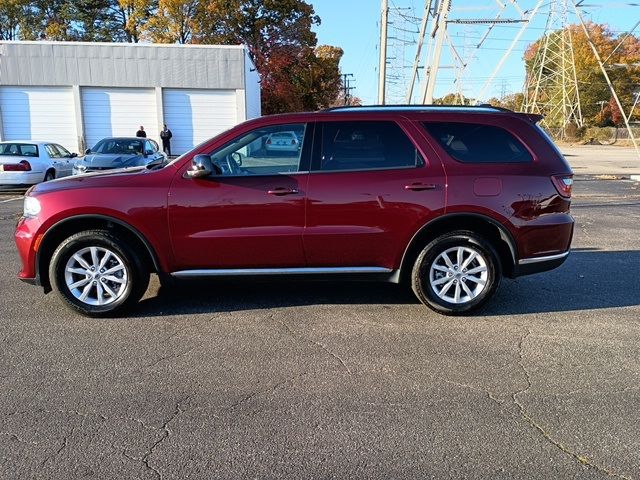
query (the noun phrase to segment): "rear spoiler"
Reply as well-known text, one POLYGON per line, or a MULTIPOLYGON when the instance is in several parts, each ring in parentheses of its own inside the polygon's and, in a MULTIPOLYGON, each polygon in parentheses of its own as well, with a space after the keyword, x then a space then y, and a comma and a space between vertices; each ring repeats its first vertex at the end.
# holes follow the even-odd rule
POLYGON ((544 116, 539 114, 527 113, 520 113, 518 114, 524 117, 531 122, 531 123, 536 124, 544 118, 544 116))

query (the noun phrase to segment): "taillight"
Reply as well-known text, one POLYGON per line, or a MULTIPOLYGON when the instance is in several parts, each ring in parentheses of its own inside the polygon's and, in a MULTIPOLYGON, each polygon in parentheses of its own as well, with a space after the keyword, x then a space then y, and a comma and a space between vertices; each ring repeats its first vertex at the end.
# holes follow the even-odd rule
POLYGON ((560 195, 567 198, 571 198, 573 179, 573 175, 552 175, 551 179, 556 189, 560 195))
POLYGON ((16 164, 4 164, 2 169, 5 171, 15 171, 13 172, 31 171, 32 169, 30 163, 26 160, 23 160, 16 164))

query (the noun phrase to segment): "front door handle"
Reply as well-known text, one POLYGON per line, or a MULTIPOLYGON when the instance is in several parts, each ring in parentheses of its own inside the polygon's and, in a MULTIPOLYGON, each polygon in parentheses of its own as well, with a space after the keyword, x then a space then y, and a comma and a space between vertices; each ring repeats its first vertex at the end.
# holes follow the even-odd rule
POLYGON ((405 186, 405 190, 417 191, 432 190, 436 189, 438 185, 434 184, 413 183, 405 186))
POLYGON ((294 194, 298 194, 300 190, 281 187, 278 187, 267 191, 268 194, 272 195, 281 196, 294 194))

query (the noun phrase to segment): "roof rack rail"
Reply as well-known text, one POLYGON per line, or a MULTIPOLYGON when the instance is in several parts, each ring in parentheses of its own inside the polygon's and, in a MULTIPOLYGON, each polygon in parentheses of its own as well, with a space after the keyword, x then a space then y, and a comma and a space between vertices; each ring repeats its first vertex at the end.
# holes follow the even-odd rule
POLYGON ((420 110, 426 108, 465 108, 469 109, 478 108, 490 108, 498 111, 511 112, 513 113, 513 110, 498 106, 496 106, 486 103, 481 104, 471 105, 454 105, 432 104, 396 104, 374 105, 360 105, 356 106, 348 105, 327 108, 319 111, 326 112, 337 111, 351 109, 355 110, 362 109, 391 109, 396 108, 420 110))

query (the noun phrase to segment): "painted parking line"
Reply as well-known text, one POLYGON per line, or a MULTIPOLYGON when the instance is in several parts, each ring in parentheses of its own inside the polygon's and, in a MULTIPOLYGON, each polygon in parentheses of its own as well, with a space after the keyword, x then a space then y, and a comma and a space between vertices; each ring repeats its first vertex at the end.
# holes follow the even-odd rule
POLYGON ((0 204, 5 203, 6 203, 22 199, 24 197, 14 197, 12 198, 7 199, 3 200, 0 200, 0 204))

